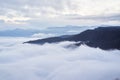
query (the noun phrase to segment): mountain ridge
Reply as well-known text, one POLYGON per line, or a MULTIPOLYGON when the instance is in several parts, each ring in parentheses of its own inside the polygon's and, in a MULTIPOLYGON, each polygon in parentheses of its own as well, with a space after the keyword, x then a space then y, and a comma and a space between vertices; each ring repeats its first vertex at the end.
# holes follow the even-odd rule
POLYGON ((74 45, 81 46, 79 45, 84 44, 91 47, 97 48, 97 47, 105 50, 114 49, 119 49, 120 51, 120 27, 100 27, 93 29, 89 29, 78 34, 74 35, 67 35, 63 37, 63 36, 56 37, 52 37, 43 39, 40 39, 32 41, 24 42, 26 43, 37 44, 52 43, 60 42, 65 41, 72 41, 79 42, 79 41, 81 42, 74 45))

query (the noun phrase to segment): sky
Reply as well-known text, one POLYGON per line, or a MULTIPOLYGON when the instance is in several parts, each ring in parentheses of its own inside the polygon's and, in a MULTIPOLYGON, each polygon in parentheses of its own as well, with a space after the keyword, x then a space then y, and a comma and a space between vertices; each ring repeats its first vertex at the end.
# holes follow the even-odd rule
POLYGON ((41 29, 47 27, 61 26, 70 25, 77 25, 81 26, 86 25, 84 26, 99 25, 120 25, 120 0, 33 0, 35 1, 29 0, 0 0, 0 28, 3 29, 9 29, 18 28, 31 29, 29 28, 37 29, 41 29))

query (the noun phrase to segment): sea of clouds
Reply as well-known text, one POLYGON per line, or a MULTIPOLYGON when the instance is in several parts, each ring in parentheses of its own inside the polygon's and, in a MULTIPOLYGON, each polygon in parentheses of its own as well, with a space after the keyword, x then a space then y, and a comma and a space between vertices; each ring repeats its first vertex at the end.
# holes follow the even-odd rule
POLYGON ((67 45, 73 44, 75 42, 64 42, 52 44, 49 44, 47 43, 43 45, 25 44, 21 44, 24 42, 29 40, 33 40, 36 38, 2 38, 4 37, 0 38, 0 80, 120 80, 120 52, 119 50, 115 50, 105 51, 98 48, 91 48, 85 45, 79 46, 81 47, 73 48, 71 47, 67 48, 67 45))

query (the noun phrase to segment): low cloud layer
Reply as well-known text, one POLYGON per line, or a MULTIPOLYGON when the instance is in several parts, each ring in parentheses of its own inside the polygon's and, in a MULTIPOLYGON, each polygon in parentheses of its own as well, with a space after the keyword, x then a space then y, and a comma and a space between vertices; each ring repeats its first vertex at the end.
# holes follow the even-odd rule
POLYGON ((77 48, 71 49, 73 48, 65 48, 67 44, 68 45, 73 43, 75 42, 64 42, 56 44, 35 45, 29 44, 20 44, 23 42, 29 39, 24 38, 19 38, 19 42, 17 39, 9 38, 9 40, 6 38, 1 38, 1 39, 0 43, 3 45, 0 45, 0 80, 115 80, 120 79, 120 67, 119 69, 120 63, 120 51, 116 50, 112 51, 104 51, 100 49, 91 48, 84 45, 77 48))
MULTIPOLYGON (((120 6, 120 1, 118 0, 112 1, 114 0, 48 0, 37 0, 33 1, 29 0, 3 0, 5 1, 0 1, 0 21, 1 19, 4 27, 10 26, 10 23, 12 26, 10 27, 26 28, 37 27, 41 28, 39 27, 57 26, 70 25, 70 24, 75 25, 92 25, 107 24, 111 24, 109 23, 116 25, 114 24, 118 25, 120 21, 119 15, 120 13, 120 9, 119 4, 120 6)), ((1 21, 0 22, 1 24, 1 21)))

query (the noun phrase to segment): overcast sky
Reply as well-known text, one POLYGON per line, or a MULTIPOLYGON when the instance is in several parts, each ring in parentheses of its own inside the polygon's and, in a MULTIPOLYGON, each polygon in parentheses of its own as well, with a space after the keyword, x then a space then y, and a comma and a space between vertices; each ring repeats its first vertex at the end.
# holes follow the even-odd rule
POLYGON ((56 26, 75 25, 114 25, 119 25, 120 23, 120 0, 0 0, 0 27, 1 29, 14 28, 23 28, 27 29, 32 28, 38 28, 40 29, 46 27, 56 26))

